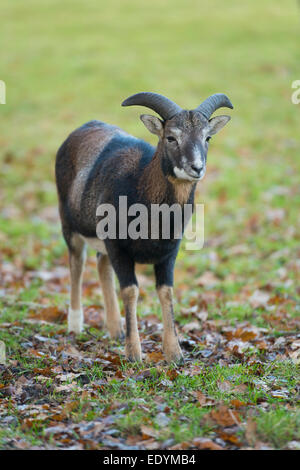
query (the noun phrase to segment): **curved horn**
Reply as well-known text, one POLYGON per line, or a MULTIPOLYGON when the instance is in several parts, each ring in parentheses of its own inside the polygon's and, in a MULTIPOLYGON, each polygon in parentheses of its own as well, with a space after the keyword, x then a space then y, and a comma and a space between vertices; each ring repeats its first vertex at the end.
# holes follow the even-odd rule
POLYGON ((200 112, 208 119, 210 118, 210 117, 218 108, 223 107, 227 107, 233 109, 233 106, 231 102, 228 97, 224 94, 220 93, 217 93, 210 96, 197 107, 196 110, 200 112))
POLYGON ((167 98, 159 94, 150 92, 142 92, 133 95, 123 101, 122 106, 127 106, 138 105, 147 107, 153 110, 161 116, 165 120, 171 119, 175 115, 179 113, 182 109, 176 104, 167 98))

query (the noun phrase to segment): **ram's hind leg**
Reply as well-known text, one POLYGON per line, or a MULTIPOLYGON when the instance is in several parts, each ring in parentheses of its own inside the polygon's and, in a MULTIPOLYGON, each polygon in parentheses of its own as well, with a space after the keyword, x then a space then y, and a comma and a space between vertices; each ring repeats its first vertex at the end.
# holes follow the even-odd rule
POLYGON ((179 343, 174 319, 173 300, 173 273, 175 258, 166 261, 158 265, 155 265, 156 287, 162 310, 164 331, 163 332, 163 350, 167 361, 179 363, 183 362, 183 355, 179 343))
POLYGON ((122 325, 122 321, 120 313, 119 308, 115 287, 114 271, 108 256, 97 252, 97 262, 99 275, 103 294, 106 314, 106 321, 107 325, 111 338, 116 339, 120 339, 124 338, 124 333, 122 325))
POLYGON ((69 244, 69 258, 71 282, 71 297, 70 306, 68 314, 68 331, 78 334, 83 330, 83 324, 84 320, 81 302, 82 276, 86 256, 85 247, 85 242, 77 235, 73 235, 69 244))

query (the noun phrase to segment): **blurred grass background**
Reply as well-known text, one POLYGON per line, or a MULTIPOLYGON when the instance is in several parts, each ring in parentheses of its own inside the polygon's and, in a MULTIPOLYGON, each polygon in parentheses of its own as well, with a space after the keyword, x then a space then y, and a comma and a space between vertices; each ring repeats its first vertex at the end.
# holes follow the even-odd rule
MULTIPOLYGON (((154 91, 166 95, 183 107, 194 108, 211 93, 221 92, 227 93, 234 105, 231 122, 210 144, 206 177, 198 186, 197 201, 205 204, 205 246, 200 252, 181 250, 176 267, 176 317, 181 328, 193 319, 193 312, 207 310, 210 329, 245 321, 265 328, 266 335, 285 337, 286 331, 296 335, 299 330, 300 290, 299 286, 300 256, 299 208, 300 204, 299 107, 291 102, 292 82, 300 78, 300 51, 299 44, 300 10, 297 1, 252 0, 247 2, 212 0, 153 0, 149 2, 134 0, 63 0, 26 0, 0 0, 0 79, 7 83, 7 105, 0 105, 0 305, 1 337, 6 343, 8 357, 20 365, 20 374, 37 365, 27 346, 36 332, 68 342, 60 324, 44 325, 21 322, 34 312, 38 315, 47 306, 66 313, 69 298, 68 265, 67 251, 60 231, 54 175, 55 152, 71 131, 88 120, 97 119, 118 125, 127 131, 155 143, 155 137, 149 134, 139 120, 142 108, 121 108, 122 99, 138 91, 154 91)), ((249 405, 267 401, 266 409, 257 407, 258 433, 262 440, 278 448, 299 436, 299 416, 296 412, 297 357, 294 362, 262 349, 255 352, 262 369, 261 377, 278 378, 288 389, 288 398, 275 397, 256 386, 245 391, 243 400, 249 405)), ((219 400, 217 381, 236 374, 239 382, 254 380, 256 372, 233 358, 233 364, 204 366, 205 378, 180 374, 178 397, 173 388, 163 393, 159 380, 149 394, 144 378, 134 385, 133 403, 138 395, 148 400, 162 394, 176 412, 169 430, 176 442, 202 435, 207 431, 198 416, 209 411, 185 402, 184 383, 187 390, 197 387, 219 400), (184 425, 177 417, 184 416, 184 425)), ((142 301, 139 306, 139 315, 160 314, 153 281, 148 279, 152 268, 139 268, 142 301)), ((84 305, 103 306, 93 255, 89 260, 84 281, 84 305)), ((131 414, 125 413, 123 427, 133 431, 143 418, 154 419, 151 413, 146 414, 136 401, 131 414)), ((111 381, 112 387, 106 396, 98 395, 97 406, 119 400, 130 401, 124 390, 111 381)), ((0 445, 20 432, 6 424, 0 434, 0 445)), ((30 441, 40 434, 29 429, 26 436, 30 441)), ((43 356, 38 367, 47 366, 47 356, 43 356)), ((14 408, 20 426, 24 420, 14 408)), ((108 338, 98 344, 108 348, 108 338)), ((95 330, 98 336, 105 337, 105 331, 95 330)), ((57 401, 65 404, 64 394, 57 401)))
MULTIPOLYGON (((194 108, 211 93, 222 92, 227 93, 235 106, 230 124, 212 142, 208 159, 208 173, 198 192, 198 201, 205 203, 206 217, 205 224, 207 248, 198 253, 181 253, 181 266, 195 265, 200 274, 204 269, 213 269, 224 279, 230 272, 239 277, 241 284, 262 284, 277 276, 277 269, 299 255, 299 107, 291 103, 291 83, 300 77, 299 24, 298 2, 291 0, 281 3, 268 0, 246 2, 213 0, 209 2, 190 0, 185 1, 171 0, 144 2, 133 0, 42 1, 32 0, 25 2, 2 0, 0 9, 1 77, 7 85, 7 104, 1 106, 0 145, 0 225, 4 259, 17 260, 28 268, 51 267, 53 259, 65 252, 57 218, 50 211, 57 203, 54 179, 54 162, 56 150, 69 132, 89 119, 98 119, 121 126, 128 131, 154 143, 156 139, 148 133, 139 120, 140 108, 122 109, 120 105, 123 99, 135 92, 146 90, 162 93, 187 108, 194 108), (248 255, 225 258, 223 263, 212 264, 209 255, 210 243, 217 247, 218 256, 232 246, 245 242, 251 247, 248 255), (288 251, 273 262, 268 255, 285 247, 288 251), (212 241, 223 236, 221 243, 212 241)), ((298 295, 294 280, 286 287, 298 295)))

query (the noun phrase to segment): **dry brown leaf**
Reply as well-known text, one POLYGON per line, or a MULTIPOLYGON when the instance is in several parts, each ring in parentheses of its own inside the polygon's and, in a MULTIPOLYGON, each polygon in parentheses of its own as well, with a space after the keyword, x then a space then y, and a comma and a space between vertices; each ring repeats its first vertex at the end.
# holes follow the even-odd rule
POLYGON ((200 449, 207 450, 223 450, 223 448, 222 447, 211 440, 207 438, 194 438, 192 442, 194 446, 200 449))
POLYGON ((185 450, 190 448, 190 443, 186 442, 182 442, 180 443, 179 443, 171 447, 170 446, 170 450, 185 450))
POLYGON ((70 344, 65 344, 63 350, 65 355, 69 356, 76 359, 82 359, 83 357, 82 353, 74 346, 70 344))
POLYGON ((192 395, 196 397, 200 405, 203 407, 207 406, 211 406, 215 404, 215 400, 205 395, 199 390, 198 391, 192 392, 192 395))
POLYGON ((240 423, 240 419, 238 413, 234 410, 232 410, 223 405, 218 408, 211 411, 210 414, 211 418, 218 424, 221 426, 228 427, 239 424, 240 423))
POLYGON ((172 369, 168 370, 166 374, 169 380, 173 381, 174 380, 178 377, 179 374, 178 373, 175 369, 172 369))
POLYGON ((294 364, 300 364, 300 349, 296 349, 298 350, 290 351, 288 352, 289 356, 294 364))
POLYGON ((185 333, 189 333, 190 331, 199 330, 201 329, 201 327, 198 321, 194 321, 186 324, 182 327, 182 329, 185 333))
POLYGON ((92 305, 84 309, 84 322, 87 324, 96 328, 100 328, 104 326, 105 322, 105 317, 104 310, 99 307, 100 306, 94 305, 92 305))
POLYGON ((257 333, 253 331, 249 330, 243 330, 245 331, 241 332, 240 336, 239 336, 241 340, 245 342, 250 341, 256 338, 257 337, 257 333))
POLYGON ((200 277, 196 279, 196 284, 202 286, 212 287, 219 283, 220 281, 215 275, 214 273, 210 271, 205 271, 200 277))
POLYGON ((148 450, 155 450, 160 449, 161 445, 160 442, 156 441, 156 440, 152 438, 142 441, 142 443, 143 447, 148 450))
POLYGON ((238 385, 233 388, 232 388, 231 392, 234 393, 244 393, 248 390, 248 386, 245 384, 242 384, 238 385))
POLYGON ((140 429, 142 434, 142 439, 146 439, 145 440, 150 438, 157 438, 159 434, 158 431, 153 428, 149 426, 143 425, 142 424, 140 429))
POLYGON ((237 399, 234 399, 230 401, 230 403, 233 407, 238 409, 244 406, 246 406, 246 403, 241 401, 237 399))
POLYGON ((47 377, 51 376, 52 375, 52 371, 51 367, 46 367, 48 368, 34 368, 33 371, 35 374, 41 375, 47 377))
POLYGON ((260 290, 256 290, 249 299, 250 304, 253 308, 264 307, 268 302, 270 298, 270 294, 267 292, 260 290))
POLYGON ((233 384, 230 382, 225 380, 223 381, 217 381, 217 385, 220 391, 224 392, 232 390, 233 384))
POLYGON ((65 413, 56 413, 58 414, 54 414, 50 416, 51 418, 51 420, 59 422, 64 420, 66 418, 65 413))
POLYGON ((218 434, 219 434, 219 437, 225 441, 230 443, 233 444, 238 447, 242 446, 242 444, 239 439, 236 435, 220 431, 218 434))
POLYGON ((158 363, 159 362, 164 360, 164 357, 162 352, 160 351, 154 351, 147 354, 147 358, 148 362, 158 363))
POLYGON ((42 320, 51 323, 61 323, 65 321, 67 317, 67 315, 65 311, 56 306, 51 306, 43 309, 38 312, 32 311, 31 312, 30 311, 29 318, 42 320))
POLYGON ((125 379, 125 377, 121 370, 119 369, 118 369, 115 374, 114 377, 114 379, 125 379))
POLYGON ((80 404, 80 400, 72 400, 74 401, 67 402, 63 409, 63 411, 67 414, 74 410, 78 408, 80 404))

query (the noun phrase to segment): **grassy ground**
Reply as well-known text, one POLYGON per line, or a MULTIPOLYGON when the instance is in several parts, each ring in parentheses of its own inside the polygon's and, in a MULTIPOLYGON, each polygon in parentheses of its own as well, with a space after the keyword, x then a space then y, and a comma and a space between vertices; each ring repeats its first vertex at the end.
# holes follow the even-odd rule
POLYGON ((7 85, 7 105, 1 106, 0 159, 0 310, 0 339, 6 343, 8 363, 0 369, 0 448, 254 448, 296 448, 300 442, 299 383, 299 202, 299 106, 291 105, 291 82, 299 78, 299 11, 297 3, 290 0, 281 5, 270 0, 246 2, 213 0, 209 2, 169 0, 162 2, 115 1, 45 1, 29 0, 25 3, 2 0, 0 9, 1 23, 1 77, 7 85), (84 301, 87 326, 85 333, 76 338, 66 334, 65 314, 68 302, 67 253, 60 233, 54 178, 54 154, 65 136, 78 125, 95 118, 119 125, 130 132, 154 142, 138 120, 138 109, 121 109, 120 102, 134 92, 144 90, 162 92, 187 108, 195 107, 207 95, 220 91, 228 94, 235 106, 231 123, 211 144, 206 179, 199 186, 197 200, 205 204, 205 248, 199 252, 180 251, 176 274, 176 318, 187 365, 179 368, 165 366, 160 350, 161 322, 150 266, 138 268, 141 288, 139 315, 145 364, 133 366, 124 361, 123 346, 110 342, 104 329, 99 328, 103 315, 103 301, 98 286, 94 253, 88 261, 84 287, 84 301))

